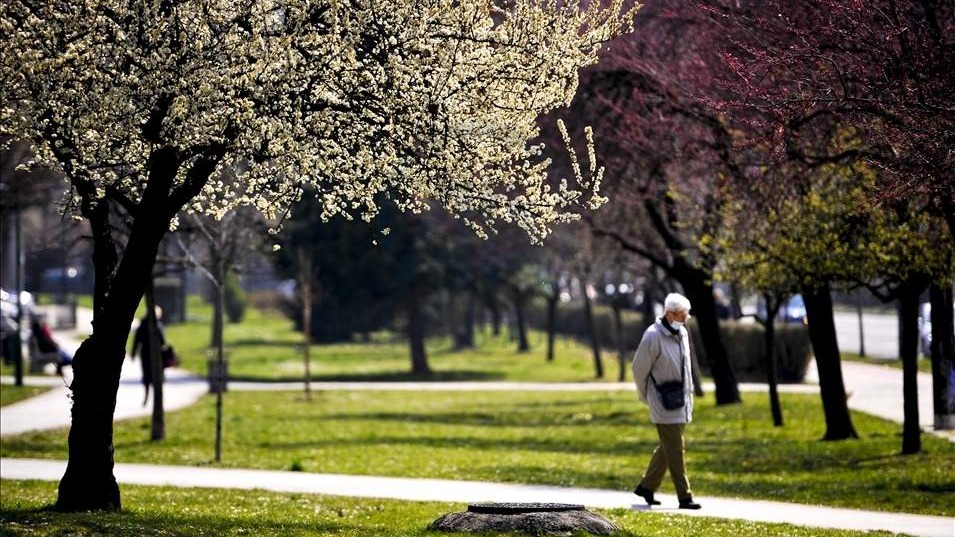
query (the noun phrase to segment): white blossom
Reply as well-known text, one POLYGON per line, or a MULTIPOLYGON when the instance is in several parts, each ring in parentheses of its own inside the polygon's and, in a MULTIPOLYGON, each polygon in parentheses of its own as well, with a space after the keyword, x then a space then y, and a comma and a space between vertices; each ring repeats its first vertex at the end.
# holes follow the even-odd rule
POLYGON ((537 117, 571 102, 580 68, 594 62, 599 46, 630 27, 635 10, 623 1, 515 0, 498 5, 482 0, 232 0, 45 2, 7 1, 0 4, 0 103, 0 136, 33 140, 37 163, 63 170, 81 197, 100 199, 110 195, 138 205, 164 165, 176 164, 167 195, 199 192, 182 201, 187 210, 220 216, 240 204, 252 205, 274 219, 307 188, 319 192, 325 219, 340 214, 371 219, 383 195, 404 210, 419 212, 438 202, 482 236, 498 222, 516 222, 535 240, 543 238, 554 224, 572 218, 571 204, 602 202, 591 131, 587 131, 589 174, 585 178, 572 150, 574 179, 549 188, 539 146, 530 142, 538 136, 537 117), (238 181, 216 181, 224 165, 232 168, 238 181), (213 172, 199 173, 208 160, 214 161, 213 172))

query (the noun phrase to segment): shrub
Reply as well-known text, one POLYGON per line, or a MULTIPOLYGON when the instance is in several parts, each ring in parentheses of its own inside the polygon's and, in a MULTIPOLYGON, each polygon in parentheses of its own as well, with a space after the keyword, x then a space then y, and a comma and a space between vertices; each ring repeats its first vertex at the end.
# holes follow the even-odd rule
POLYGON ((235 273, 230 271, 226 275, 224 291, 225 315, 230 323, 236 323, 241 322, 244 317, 247 302, 245 293, 238 278, 235 273))
MULTIPOLYGON (((757 323, 742 323, 735 321, 722 321, 721 330, 729 359, 739 381, 754 382, 766 382, 768 366, 765 353, 764 328, 757 323)), ((806 326, 802 324, 777 324, 776 329, 774 347, 777 364, 777 377, 780 382, 798 383, 804 379, 811 359, 811 346, 806 326)), ((710 365, 700 339, 695 323, 690 323, 692 336, 700 365, 705 374, 709 373, 710 365)))
MULTIPOLYGON (((730 361, 739 381, 765 382, 767 367, 764 348, 764 331, 762 326, 754 323, 742 323, 734 321, 722 321, 720 326, 730 361)), ((811 357, 811 348, 807 329, 803 324, 776 324, 775 349, 779 382, 801 382, 805 376, 811 357)), ((559 303, 557 311, 556 326, 557 333, 585 340, 589 339, 583 302, 559 303)), ((593 314, 601 347, 615 353, 617 348, 612 308, 595 304, 593 314)), ((622 312, 624 350, 630 357, 634 353, 645 328, 641 313, 628 310, 622 312)), ((695 323, 691 321, 689 325, 692 350, 696 355, 703 373, 709 375, 710 367, 695 323)), ((528 323, 535 328, 546 331, 546 304, 536 300, 528 310, 528 323)))

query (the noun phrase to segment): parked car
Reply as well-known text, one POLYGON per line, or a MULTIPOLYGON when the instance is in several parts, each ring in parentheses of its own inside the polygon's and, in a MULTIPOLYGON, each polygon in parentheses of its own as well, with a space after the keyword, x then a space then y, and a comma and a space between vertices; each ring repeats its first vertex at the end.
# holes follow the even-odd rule
POLYGON ((921 303, 919 309, 919 316, 918 320, 919 326, 919 339, 921 351, 924 357, 931 358, 932 327, 931 318, 931 303, 921 303))
MULTIPOLYGON (((4 289, 0 288, 0 352, 5 363, 13 363, 13 358, 16 354, 16 340, 15 336, 17 331, 17 302, 15 293, 10 293, 4 289)), ((25 314, 30 313, 35 305, 33 297, 31 293, 24 291, 19 295, 25 314)), ((21 341, 25 341, 29 334, 29 322, 24 322, 21 327, 21 341)))
POLYGON ((780 310, 780 316, 783 321, 787 323, 797 323, 808 324, 806 308, 803 298, 800 294, 793 295, 780 310))
MULTIPOLYGON (((789 298, 786 302, 780 309, 777 315, 777 320, 786 323, 795 323, 808 324, 805 304, 803 298, 799 293, 789 298)), ((760 297, 757 302, 755 309, 755 313, 761 318, 766 318, 766 305, 760 297)), ((744 307, 744 315, 748 309, 744 307)))
MULTIPOLYGON (((0 305, 3 315, 7 315, 12 318, 16 318, 17 312, 17 298, 15 293, 11 293, 4 289, 0 288, 0 305)), ((24 308, 24 313, 28 315, 36 306, 32 293, 23 290, 20 295, 20 302, 24 308)))

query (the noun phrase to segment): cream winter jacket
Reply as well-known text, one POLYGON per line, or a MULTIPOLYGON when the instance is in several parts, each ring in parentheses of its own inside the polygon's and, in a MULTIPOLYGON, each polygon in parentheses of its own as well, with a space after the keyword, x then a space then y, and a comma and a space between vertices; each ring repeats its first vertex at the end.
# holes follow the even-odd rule
POLYGON ((656 424, 673 424, 688 423, 692 421, 693 400, 691 364, 688 335, 686 328, 680 328, 677 334, 673 334, 658 318, 655 323, 646 330, 635 354, 632 366, 633 376, 638 392, 639 398, 650 406, 651 421, 656 424), (679 381, 681 377, 680 371, 681 359, 684 367, 684 391, 686 403, 683 408, 668 410, 664 408, 658 394, 649 377, 651 372, 658 385, 670 381, 679 381))

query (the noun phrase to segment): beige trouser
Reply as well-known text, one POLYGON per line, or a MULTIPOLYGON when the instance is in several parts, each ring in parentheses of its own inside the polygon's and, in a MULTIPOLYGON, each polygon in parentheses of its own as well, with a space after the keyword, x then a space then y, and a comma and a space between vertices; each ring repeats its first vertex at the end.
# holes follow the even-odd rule
POLYGON ((685 449, 683 433, 685 428, 685 424, 656 424, 660 442, 654 451, 646 472, 640 483, 641 487, 654 491, 658 490, 668 468, 677 493, 678 499, 684 500, 692 497, 684 459, 685 449))

